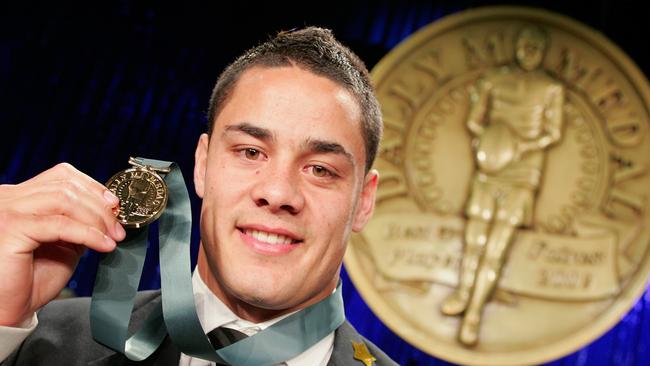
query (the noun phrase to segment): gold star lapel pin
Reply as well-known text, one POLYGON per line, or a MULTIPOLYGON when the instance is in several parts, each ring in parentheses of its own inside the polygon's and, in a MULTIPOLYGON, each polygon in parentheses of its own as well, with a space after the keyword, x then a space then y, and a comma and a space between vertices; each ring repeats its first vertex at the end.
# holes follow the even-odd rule
POLYGON ((371 355, 366 346, 364 342, 357 343, 352 340, 352 345, 354 349, 354 353, 353 357, 361 362, 366 366, 372 366, 377 359, 372 355, 371 355))

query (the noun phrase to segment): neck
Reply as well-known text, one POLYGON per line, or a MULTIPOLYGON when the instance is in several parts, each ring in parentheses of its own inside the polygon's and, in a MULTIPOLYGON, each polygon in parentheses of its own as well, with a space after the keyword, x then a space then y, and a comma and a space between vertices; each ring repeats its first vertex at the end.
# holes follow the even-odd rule
POLYGON ((302 303, 282 309, 272 309, 264 308, 250 304, 240 299, 229 292, 220 283, 215 273, 211 270, 207 256, 201 243, 199 250, 199 254, 197 264, 197 269, 202 280, 214 295, 218 298, 235 314, 240 318, 255 323, 260 323, 296 311, 314 304, 326 298, 336 287, 338 281, 332 282, 331 291, 317 297, 309 299, 302 303))

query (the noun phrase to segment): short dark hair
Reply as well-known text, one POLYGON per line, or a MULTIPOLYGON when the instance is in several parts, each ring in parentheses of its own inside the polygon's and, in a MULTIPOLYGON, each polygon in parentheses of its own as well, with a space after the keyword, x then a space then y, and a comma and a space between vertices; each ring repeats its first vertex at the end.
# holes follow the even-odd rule
POLYGON ((242 73, 253 66, 271 67, 296 66, 303 68, 317 75, 325 77, 341 85, 353 95, 361 108, 361 125, 366 154, 365 171, 368 172, 374 162, 382 132, 382 122, 381 111, 372 86, 366 66, 351 50, 337 41, 330 30, 316 27, 308 27, 300 30, 279 33, 273 38, 247 51, 226 68, 219 77, 213 90, 208 111, 208 134, 212 132, 216 118, 232 93, 235 85, 242 73))

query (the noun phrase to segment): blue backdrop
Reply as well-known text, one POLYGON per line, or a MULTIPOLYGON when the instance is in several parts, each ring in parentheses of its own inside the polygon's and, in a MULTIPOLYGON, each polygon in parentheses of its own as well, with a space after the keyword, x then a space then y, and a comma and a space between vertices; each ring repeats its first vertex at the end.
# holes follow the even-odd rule
MULTIPOLYGON (((0 183, 18 183, 65 160, 100 181, 105 181, 115 172, 125 167, 129 154, 177 161, 182 168, 186 181, 191 183, 195 142, 206 125, 205 114, 211 89, 220 71, 240 52, 279 31, 307 25, 320 25, 333 29, 336 35, 360 55, 370 69, 395 45, 421 27, 443 16, 468 8, 493 3, 486 1, 360 1, 308 3, 289 6, 273 2, 258 6, 241 1, 233 5, 187 2, 180 4, 156 1, 122 1, 107 3, 67 3, 26 1, 0 4, 0 183)), ((621 47, 639 65, 646 75, 650 75, 649 13, 647 5, 638 5, 631 1, 602 0, 598 1, 522 1, 509 3, 543 7, 575 18, 602 32, 621 47)), ((650 295, 647 291, 616 327, 583 349, 549 365, 650 365, 650 295)), ((367 307, 344 272, 344 294, 348 318, 358 329, 402 365, 448 365, 414 348, 391 332, 367 307)), ((87 252, 68 286, 79 295, 90 295, 99 256, 95 252, 87 252)), ((151 252, 140 287, 153 289, 159 286, 157 255, 151 252)), ((193 194, 193 209, 196 220, 200 203, 193 194)), ((198 244, 198 233, 195 227, 193 241, 195 252, 198 244)))

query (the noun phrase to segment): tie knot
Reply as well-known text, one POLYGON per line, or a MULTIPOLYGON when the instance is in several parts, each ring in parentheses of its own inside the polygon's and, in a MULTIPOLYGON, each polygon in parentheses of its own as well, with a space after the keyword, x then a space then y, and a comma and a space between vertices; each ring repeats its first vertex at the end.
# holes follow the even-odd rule
POLYGON ((220 349, 247 337, 247 335, 239 331, 229 328, 222 327, 218 327, 208 333, 207 335, 211 343, 216 350, 220 349))

